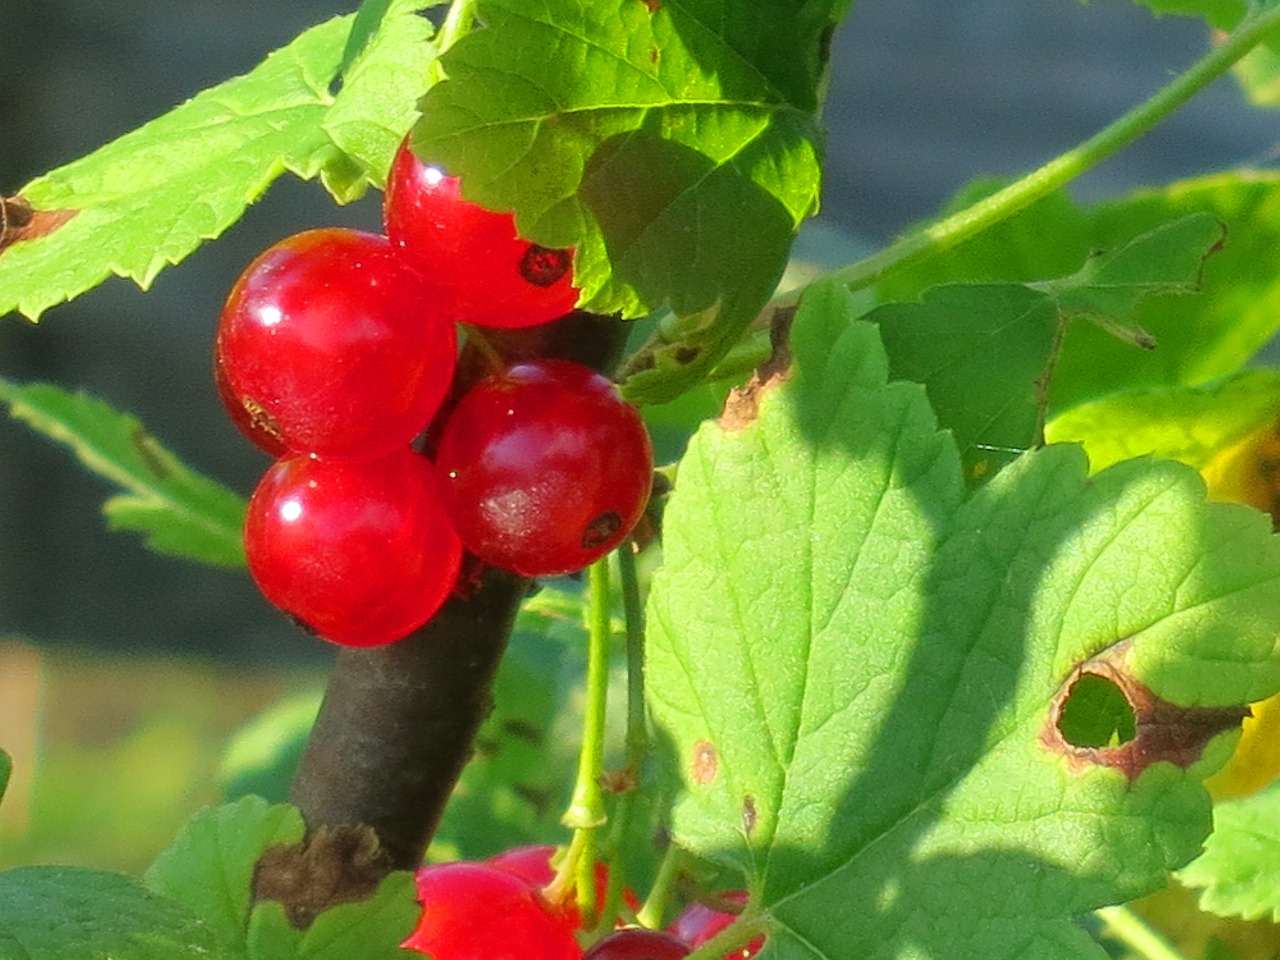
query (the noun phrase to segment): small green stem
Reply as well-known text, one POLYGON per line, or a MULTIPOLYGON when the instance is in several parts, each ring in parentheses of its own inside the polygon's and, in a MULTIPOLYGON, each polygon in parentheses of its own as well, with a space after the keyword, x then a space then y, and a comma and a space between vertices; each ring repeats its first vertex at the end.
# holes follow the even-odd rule
POLYGON ((593 563, 588 572, 588 650, 583 735, 574 790, 562 822, 574 832, 567 868, 575 879, 577 901, 585 928, 593 927, 597 909, 594 866, 596 858, 596 831, 606 820, 603 789, 605 725, 609 676, 609 651, 612 632, 611 604, 608 557, 593 563))
MULTIPOLYGON (((1003 189, 946 218, 903 237, 875 254, 823 276, 855 290, 872 286, 890 272, 918 264, 952 248, 1013 215, 1061 187, 1148 132, 1253 49, 1268 32, 1280 27, 1280 7, 1271 7, 1248 15, 1230 35, 1156 94, 1085 141, 1003 189)), ((801 290, 792 290, 773 301, 773 307, 797 302, 801 290)))
POLYGON ((647 898, 637 912, 637 922, 642 926, 653 929, 659 929, 663 927, 666 912, 672 898, 674 884, 679 875, 684 856, 683 851, 672 842, 666 850, 647 898))
POLYGON ((632 542, 627 540, 617 552, 623 597, 626 639, 627 685, 627 725, 625 738, 626 760, 629 777, 638 777, 648 755, 649 747, 645 698, 645 680, 644 625, 635 555, 632 542))
POLYGON ((1145 960, 1186 960, 1183 954, 1177 950, 1138 915, 1127 906, 1110 906, 1097 909, 1094 913, 1103 923, 1108 933, 1145 960))
POLYGON ((769 924, 762 915, 745 913, 720 932, 687 954, 685 960, 717 960, 737 954, 758 937, 769 934, 769 924))

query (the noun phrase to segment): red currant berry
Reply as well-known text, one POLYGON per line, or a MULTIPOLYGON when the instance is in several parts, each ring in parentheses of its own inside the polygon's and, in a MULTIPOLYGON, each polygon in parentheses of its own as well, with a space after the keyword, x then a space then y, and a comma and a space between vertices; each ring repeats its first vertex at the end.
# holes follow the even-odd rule
POLYGON ((280 460, 266 473, 250 501, 245 526, 245 546, 250 572, 266 598, 327 640, 347 646, 374 646, 400 639, 428 621, 450 593, 461 559, 461 544, 444 516, 430 462, 406 447, 380 459, 349 461, 293 456, 280 460))
POLYGON ((281 241, 260 255, 238 279, 223 307, 215 351, 230 393, 234 421, 244 420, 233 412, 238 406, 255 426, 250 433, 265 432, 293 451, 333 457, 377 457, 409 443, 427 425, 445 397, 456 361, 456 331, 431 304, 420 277, 405 266, 387 239, 359 231, 334 228, 307 231, 281 241))
POLYGON ((630 928, 615 932, 597 942, 584 953, 582 960, 680 960, 691 952, 691 948, 678 938, 666 932, 639 928, 630 928))
POLYGON ((221 401, 235 427, 246 437, 262 450, 274 458, 285 456, 289 451, 278 437, 263 425, 262 418, 255 420, 254 416, 234 394, 228 382, 220 354, 215 352, 214 381, 221 401))
POLYGON ((521 878, 490 865, 462 862, 422 867, 417 874, 418 899, 423 907, 419 924, 402 946, 429 955, 434 960, 581 960, 582 953, 571 928, 549 910, 537 892, 521 878))
POLYGON ((442 493, 452 521, 465 545, 484 562, 531 578, 580 570, 621 543, 644 512, 651 485, 652 455, 648 434, 636 410, 623 401, 608 379, 590 369, 563 359, 522 363, 481 381, 463 396, 445 423, 436 454, 442 493))
POLYGON ((575 307, 578 291, 572 284, 572 252, 547 248, 519 239, 512 214, 494 212, 462 199, 459 180, 420 160, 404 139, 394 159, 384 199, 384 221, 387 234, 429 279, 440 305, 452 320, 473 325, 514 328, 536 325, 567 314, 575 307))
MULTIPOLYGON (((688 907, 670 927, 670 931, 693 948, 698 947, 729 926, 737 917, 736 913, 716 910, 699 902, 688 907)), ((740 950, 726 956, 723 960, 749 960, 762 949, 765 937, 758 937, 740 950)), ((721 899, 726 903, 740 907, 745 906, 747 898, 746 891, 736 890, 721 894, 721 899)))
MULTIPOLYGON (((557 849, 554 845, 533 845, 514 848, 490 858, 486 863, 522 878, 533 887, 542 890, 552 883, 556 873, 550 862, 557 849)), ((596 898, 598 904, 603 904, 608 891, 609 875, 608 867, 602 862, 597 862, 595 866, 596 898)), ((552 904, 564 912, 571 929, 576 930, 581 926, 580 916, 574 903, 552 904)), ((639 908, 639 902, 631 890, 623 889, 622 898, 633 911, 639 908)))

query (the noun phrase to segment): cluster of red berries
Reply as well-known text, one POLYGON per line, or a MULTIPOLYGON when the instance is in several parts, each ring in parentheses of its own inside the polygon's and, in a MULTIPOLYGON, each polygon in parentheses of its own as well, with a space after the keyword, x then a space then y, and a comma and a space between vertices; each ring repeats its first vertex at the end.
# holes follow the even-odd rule
POLYGON ((268 600, 326 639, 345 645, 370 646, 398 640, 427 622, 453 590, 465 549, 484 563, 532 577, 572 572, 601 557, 624 539, 645 509, 653 460, 644 424, 604 376, 567 360, 541 359, 494 370, 474 384, 456 384, 457 326, 515 328, 547 323, 572 311, 576 301, 569 251, 542 248, 517 237, 513 218, 462 200, 458 180, 422 162, 404 143, 395 157, 384 199, 385 236, 351 229, 314 229, 283 240, 260 255, 237 280, 222 310, 215 349, 215 379, 233 421, 249 438, 277 459, 251 497, 244 531, 249 571, 268 600))
MULTIPOLYGON (((550 861, 555 849, 549 846, 530 846, 508 851, 484 862, 460 862, 422 867, 417 874, 418 899, 423 909, 418 926, 402 946, 431 956, 435 960, 679 960, 723 930, 735 919, 735 914, 694 903, 666 931, 624 926, 602 937, 584 951, 576 936, 582 922, 574 904, 553 904, 545 894, 555 875, 550 861)), ((762 937, 723 960, 750 960, 764 946, 762 937)), ((596 883, 601 900, 609 882, 604 864, 596 864, 596 883)), ((746 896, 735 890, 724 897, 726 903, 742 907, 746 896)), ((626 897, 634 910, 634 898, 626 897)))

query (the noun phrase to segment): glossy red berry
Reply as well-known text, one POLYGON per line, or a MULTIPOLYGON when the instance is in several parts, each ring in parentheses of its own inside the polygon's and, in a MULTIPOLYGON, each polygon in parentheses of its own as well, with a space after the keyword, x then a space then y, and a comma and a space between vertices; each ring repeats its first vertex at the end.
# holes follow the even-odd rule
POLYGON ((485 562, 532 578, 580 570, 621 543, 644 512, 651 484, 652 454, 648 435, 636 410, 625 402, 607 379, 587 368, 563 359, 522 363, 481 381, 464 395, 446 420, 436 453, 442 493, 455 527, 468 549, 485 562))
POLYGON ((459 180, 420 160, 404 140, 394 159, 384 197, 384 224, 388 236, 420 270, 432 287, 438 304, 452 320, 475 325, 512 328, 536 325, 564 315, 574 309, 578 291, 572 284, 572 252, 550 249, 519 239, 512 214, 494 212, 462 199, 459 180))
POLYGON ((248 435, 264 432, 292 451, 335 457, 374 457, 408 444, 429 422, 446 394, 456 360, 456 332, 431 302, 420 280, 385 238, 360 231, 334 228, 312 230, 284 239, 260 255, 237 280, 222 310, 216 345, 217 362, 225 378, 233 420, 249 419, 255 427, 248 435))
POLYGON ((598 941, 583 954, 582 960, 680 960, 691 952, 690 946, 671 934, 661 931, 637 928, 619 930, 598 941))
MULTIPOLYGON (((694 903, 685 910, 670 927, 670 931, 692 948, 702 945, 731 924, 737 917, 736 913, 718 910, 700 903, 694 903)), ((758 937, 740 950, 726 956, 723 960, 749 960, 762 949, 765 937, 758 937)), ((745 891, 735 890, 722 893, 721 897, 726 903, 740 908, 746 904, 747 896, 745 891)))
MULTIPOLYGON (((487 863, 520 877, 540 891, 550 885, 556 876, 551 861, 558 849, 552 845, 532 845, 514 848, 503 852, 489 859, 487 863)), ((608 891, 609 871, 605 863, 599 861, 595 864, 596 898, 598 904, 603 904, 608 891)), ((570 928, 576 930, 580 925, 580 915, 574 903, 551 905, 563 913, 570 928)), ((639 902, 631 890, 625 888, 622 892, 623 901, 634 911, 639 908, 639 902)))
POLYGON ((324 460, 297 455, 280 460, 265 475, 251 498, 245 524, 245 547, 250 573, 267 599, 324 638, 346 646, 373 646, 401 639, 431 618, 450 593, 462 558, 461 544, 444 515, 430 462, 406 447, 384 457, 370 460, 324 460))
POLYGON ((214 374, 214 382, 220 399, 230 419, 237 429, 263 451, 273 458, 277 458, 287 455, 289 451, 278 436, 274 434, 263 420, 256 420, 240 399, 236 397, 227 380, 221 355, 215 351, 214 374))
POLYGON ((402 946, 431 956, 435 960, 581 960, 582 952, 572 930, 550 910, 535 889, 521 878, 488 864, 462 862, 422 867, 417 874, 418 899, 423 909, 418 926, 402 946))

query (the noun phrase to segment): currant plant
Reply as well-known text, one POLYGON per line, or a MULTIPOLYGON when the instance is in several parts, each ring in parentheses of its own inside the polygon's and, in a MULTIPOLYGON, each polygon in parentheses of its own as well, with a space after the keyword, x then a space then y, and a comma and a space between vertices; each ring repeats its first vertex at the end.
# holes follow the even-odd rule
POLYGON ((384 235, 317 226, 265 250, 208 318, 215 380, 233 421, 276 460, 249 501, 191 469, 129 417, 82 393, 0 379, 9 410, 119 487, 107 519, 167 553, 250 571, 268 600, 339 649, 326 690, 254 727, 294 762, 228 760, 226 803, 199 811, 140 879, 95 869, 27 866, 0 872, 0 957, 245 958, 504 960, 980 958, 1252 958, 1280 943, 1275 729, 1280 712, 1279 375, 1255 359, 1280 326, 1280 179, 1273 170, 1219 171, 1082 208, 1063 189, 1229 71, 1260 105, 1275 103, 1280 7, 1269 0, 1145 0, 1154 12, 1200 16, 1217 31, 1202 58, 1095 136, 1012 183, 974 182, 942 215, 866 258, 784 289, 791 242, 817 208, 824 148, 821 115, 831 38, 850 10, 842 0, 453 0, 367 0, 356 13, 312 28, 256 68, 4 198, 0 306, 33 319, 115 274, 145 285, 229 227, 277 175, 318 179, 339 203, 382 188, 384 235), (651 440, 645 425, 677 433, 677 455, 651 440))

